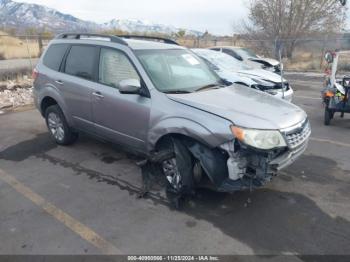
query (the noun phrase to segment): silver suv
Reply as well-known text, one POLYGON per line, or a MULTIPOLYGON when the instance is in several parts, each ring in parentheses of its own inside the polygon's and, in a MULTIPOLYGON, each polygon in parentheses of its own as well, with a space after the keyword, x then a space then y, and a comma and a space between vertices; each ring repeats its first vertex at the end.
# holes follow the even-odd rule
POLYGON ((260 187, 281 169, 289 165, 305 151, 311 131, 307 116, 303 110, 294 105, 261 92, 238 85, 229 86, 197 56, 191 51, 168 40, 161 42, 101 35, 83 34, 61 34, 50 43, 33 73, 35 77, 34 85, 35 103, 46 121, 49 131, 56 142, 61 145, 71 144, 78 138, 78 132, 87 133, 121 145, 146 157, 147 161, 159 167, 168 182, 168 186, 179 193, 200 186, 209 186, 223 192, 229 192, 260 187))

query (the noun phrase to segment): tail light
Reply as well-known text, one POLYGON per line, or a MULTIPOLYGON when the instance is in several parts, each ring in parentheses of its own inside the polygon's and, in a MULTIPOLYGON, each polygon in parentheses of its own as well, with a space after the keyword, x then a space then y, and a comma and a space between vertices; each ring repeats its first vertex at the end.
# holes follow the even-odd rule
POLYGON ((32 72, 32 79, 34 80, 38 77, 39 73, 39 72, 35 67, 32 72))

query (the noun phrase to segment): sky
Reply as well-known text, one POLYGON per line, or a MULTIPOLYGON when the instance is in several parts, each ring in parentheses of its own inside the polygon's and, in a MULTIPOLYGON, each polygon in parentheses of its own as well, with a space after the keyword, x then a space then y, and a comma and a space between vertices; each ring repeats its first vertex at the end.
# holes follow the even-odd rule
POLYGON ((240 20, 247 16, 248 11, 247 7, 250 0, 171 0, 105 0, 101 1, 91 0, 14 0, 17 2, 24 2, 40 4, 56 9, 61 12, 69 14, 81 19, 102 23, 115 18, 120 19, 139 19, 152 21, 152 22, 175 26, 181 28, 203 31, 207 30, 213 34, 222 35, 230 35, 234 32, 232 24, 239 24, 240 20))

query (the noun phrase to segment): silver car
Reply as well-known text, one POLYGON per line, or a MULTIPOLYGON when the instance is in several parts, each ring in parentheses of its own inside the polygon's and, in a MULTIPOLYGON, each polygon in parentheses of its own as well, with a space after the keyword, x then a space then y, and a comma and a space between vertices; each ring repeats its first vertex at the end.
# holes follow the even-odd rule
POLYGON ((250 49, 241 47, 229 46, 215 46, 217 47, 212 47, 209 49, 222 52, 231 56, 240 61, 241 61, 249 66, 259 69, 264 69, 272 72, 279 73, 281 72, 281 66, 280 62, 276 60, 271 58, 267 58, 259 56, 256 54, 250 49))
POLYGON ((220 191, 229 192, 260 187, 272 178, 281 169, 289 165, 303 153, 307 146, 310 133, 310 126, 305 112, 295 105, 261 92, 238 85, 227 86, 200 58, 187 49, 169 41, 165 43, 108 36, 85 34, 61 34, 50 43, 33 73, 35 101, 37 107, 45 119, 52 138, 60 145, 72 144, 77 138, 80 131, 118 144, 145 157, 144 164, 158 167, 167 182, 169 188, 180 194, 201 186, 209 186, 220 191))
POLYGON ((254 68, 245 64, 234 58, 222 52, 212 51, 214 50, 196 48, 191 50, 205 60, 210 67, 222 78, 233 83, 240 83, 249 87, 262 91, 279 98, 282 98, 290 102, 292 101, 294 92, 292 88, 285 78, 282 83, 282 77, 275 73, 261 69, 254 68))

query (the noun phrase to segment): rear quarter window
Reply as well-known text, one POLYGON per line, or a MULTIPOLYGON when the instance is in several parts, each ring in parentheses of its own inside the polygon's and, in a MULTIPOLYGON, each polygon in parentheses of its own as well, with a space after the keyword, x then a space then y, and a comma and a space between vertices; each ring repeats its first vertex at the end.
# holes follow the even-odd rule
POLYGON ((43 64, 49 68, 58 72, 63 58, 65 54, 68 47, 68 44, 54 44, 49 46, 48 50, 47 50, 43 59, 43 64))

